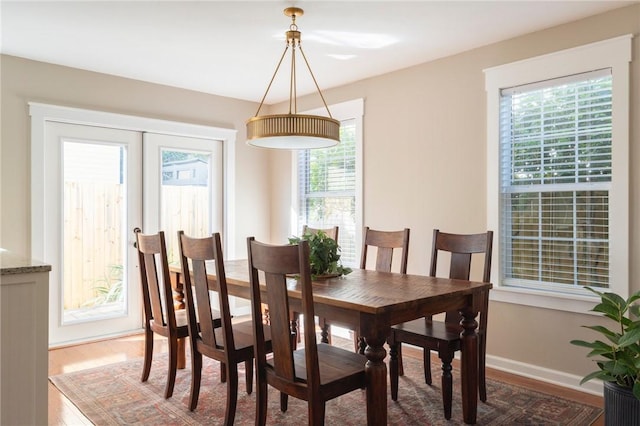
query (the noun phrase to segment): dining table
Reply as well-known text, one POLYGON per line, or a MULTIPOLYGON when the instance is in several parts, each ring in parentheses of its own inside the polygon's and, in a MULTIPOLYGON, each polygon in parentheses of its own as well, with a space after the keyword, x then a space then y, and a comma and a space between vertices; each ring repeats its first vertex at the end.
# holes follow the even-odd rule
MULTIPOLYGON (((358 324, 360 332, 367 345, 364 353, 367 359, 365 366, 366 381, 366 413, 368 425, 387 425, 387 366, 384 361, 387 352, 384 346, 393 325, 423 317, 457 309, 461 314, 461 341, 461 392, 464 423, 476 424, 478 393, 478 340, 476 316, 487 307, 489 290, 493 287, 490 283, 486 283, 421 275, 381 272, 363 269, 353 269, 351 273, 343 276, 313 280, 314 311, 316 315, 326 317, 338 323, 358 324)), ((250 299, 248 260, 225 260, 224 265, 229 295, 250 299)), ((184 280, 179 266, 171 266, 169 272, 174 293, 174 302, 177 308, 184 308, 184 280)), ((301 312, 301 289, 296 278, 286 280, 292 309, 301 312)), ((209 274, 209 290, 216 290, 215 272, 209 274)))

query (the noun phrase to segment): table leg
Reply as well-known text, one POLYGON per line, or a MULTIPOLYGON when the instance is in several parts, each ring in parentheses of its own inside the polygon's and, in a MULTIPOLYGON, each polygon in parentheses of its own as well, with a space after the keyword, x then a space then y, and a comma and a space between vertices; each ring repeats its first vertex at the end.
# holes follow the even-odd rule
POLYGON ((468 424, 475 424, 477 415, 478 383, 478 336, 476 332, 478 324, 475 318, 478 313, 468 310, 461 311, 462 317, 461 324, 463 328, 461 335, 462 342, 461 359, 461 378, 462 394, 463 414, 464 422, 468 424))
MULTIPOLYGON (((180 279, 179 274, 173 272, 170 276, 173 293, 174 305, 174 309, 185 309, 186 306, 184 300, 184 286, 180 279)), ((184 337, 177 340, 177 369, 185 369, 186 365, 185 340, 184 337)))
POLYGON ((185 338, 179 338, 177 341, 177 369, 185 369, 186 365, 186 357, 185 342, 185 338))
POLYGON ((387 368, 384 359, 386 355, 386 351, 383 346, 386 339, 378 335, 373 337, 365 337, 367 345, 364 353, 367 358, 365 368, 365 372, 367 380, 366 397, 367 395, 367 423, 369 426, 376 425, 387 425, 387 368))

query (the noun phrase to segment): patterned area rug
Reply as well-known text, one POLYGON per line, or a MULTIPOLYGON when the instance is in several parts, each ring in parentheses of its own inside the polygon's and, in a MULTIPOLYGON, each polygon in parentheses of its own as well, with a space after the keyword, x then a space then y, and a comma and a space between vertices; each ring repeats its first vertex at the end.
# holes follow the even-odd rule
MULTIPOLYGON (((167 358, 165 354, 154 357, 150 378, 146 383, 140 382, 142 359, 129 361, 51 377, 50 381, 76 405, 84 415, 97 425, 217 425, 223 423, 227 385, 220 382, 220 368, 217 362, 205 358, 202 384, 198 406, 193 413, 187 409, 190 381, 190 364, 183 370, 178 370, 173 398, 163 399, 167 358)), ((481 425, 589 425, 601 413, 601 409, 493 380, 488 380, 488 403, 478 403, 477 422, 481 425)), ((444 420, 439 382, 439 367, 433 366, 434 387, 424 384, 421 362, 405 355, 405 376, 400 378, 399 401, 394 403, 388 395, 388 416, 390 425, 450 425, 463 424, 459 377, 455 371, 452 420, 444 420)), ((366 393, 359 390, 327 402, 326 425, 361 425, 366 423, 366 393)), ((288 412, 282 413, 279 409, 279 394, 270 387, 267 425, 307 425, 307 408, 305 402, 290 397, 288 412)), ((244 380, 244 366, 241 366, 238 402, 235 425, 254 425, 255 394, 246 395, 244 380)))

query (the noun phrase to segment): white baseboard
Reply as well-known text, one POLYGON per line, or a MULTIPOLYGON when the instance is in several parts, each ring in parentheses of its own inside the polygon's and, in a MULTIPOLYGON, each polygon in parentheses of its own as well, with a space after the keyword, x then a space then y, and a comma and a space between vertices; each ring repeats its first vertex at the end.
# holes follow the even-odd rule
POLYGON ((579 384, 583 377, 534 365, 495 356, 487 355, 486 366, 492 368, 509 373, 572 389, 599 396, 603 396, 603 382, 596 380, 592 380, 581 385, 579 384))
MULTIPOLYGON (((539 366, 512 360, 487 354, 486 364, 489 368, 555 385, 598 396, 602 396, 604 387, 602 381, 597 380, 593 380, 580 385, 583 376, 580 376, 539 366)), ((459 350, 454 356, 459 362, 460 358, 459 350)), ((411 345, 407 345, 421 351, 422 349, 411 345)), ((435 353, 431 352, 433 358, 435 353)))

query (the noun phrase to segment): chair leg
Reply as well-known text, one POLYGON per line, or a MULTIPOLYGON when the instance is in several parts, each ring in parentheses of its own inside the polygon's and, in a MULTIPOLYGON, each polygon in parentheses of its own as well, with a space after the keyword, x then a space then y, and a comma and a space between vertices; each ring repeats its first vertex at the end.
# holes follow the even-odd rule
POLYGON ((177 366, 178 362, 178 343, 175 337, 170 337, 168 340, 169 347, 168 362, 168 366, 167 381, 165 389, 165 399, 169 399, 172 395, 175 383, 177 366))
POLYGON ((202 356, 202 354, 193 350, 192 351, 192 377, 190 395, 189 404, 189 408, 191 412, 197 407, 199 395, 199 391, 201 382, 202 356))
POLYGON ((479 372, 478 382, 479 386, 479 397, 482 402, 487 402, 486 379, 486 339, 484 339, 484 336, 481 336, 479 340, 479 364, 478 368, 479 372))
POLYGON ((280 408, 282 412, 286 412, 288 408, 288 394, 281 392, 280 395, 280 408))
POLYGON ((452 368, 451 364, 453 357, 453 352, 440 352, 439 355, 442 361, 442 377, 441 382, 443 403, 444 407, 445 419, 449 420, 451 418, 452 404, 452 368))
POLYGON ((402 355, 402 343, 397 341, 398 364, 398 375, 400 376, 404 376, 403 360, 402 355))
POLYGON ((226 367, 225 363, 221 362, 220 365, 220 371, 221 383, 225 383, 227 380, 227 374, 226 367))
POLYGON ((309 425, 317 426, 324 425, 325 412, 326 402, 323 400, 316 401, 308 401, 309 425))
POLYGON ((266 380, 265 373, 258 370, 256 372, 256 385, 257 389, 256 404, 256 413, 255 426, 265 426, 266 424, 268 393, 266 380))
POLYGON ((253 359, 250 359, 245 361, 245 374, 246 388, 247 394, 251 394, 253 390, 253 359))
POLYGON ((233 426, 236 412, 238 389, 238 378, 237 363, 232 366, 228 365, 227 374, 227 396, 224 426, 233 426))
POLYGON ((141 380, 143 382, 147 381, 149 376, 152 362, 153 350, 153 331, 148 328, 148 325, 145 329, 144 359, 143 370, 141 380))
POLYGON ((398 345, 391 337, 388 343, 390 348, 389 352, 390 358, 389 363, 389 367, 391 390, 391 396, 393 401, 397 401, 398 397, 399 370, 398 365, 398 345))
POLYGON ((425 383, 429 385, 433 384, 432 383, 431 364, 431 351, 428 349, 424 348, 423 351, 423 357, 424 373, 425 383))

